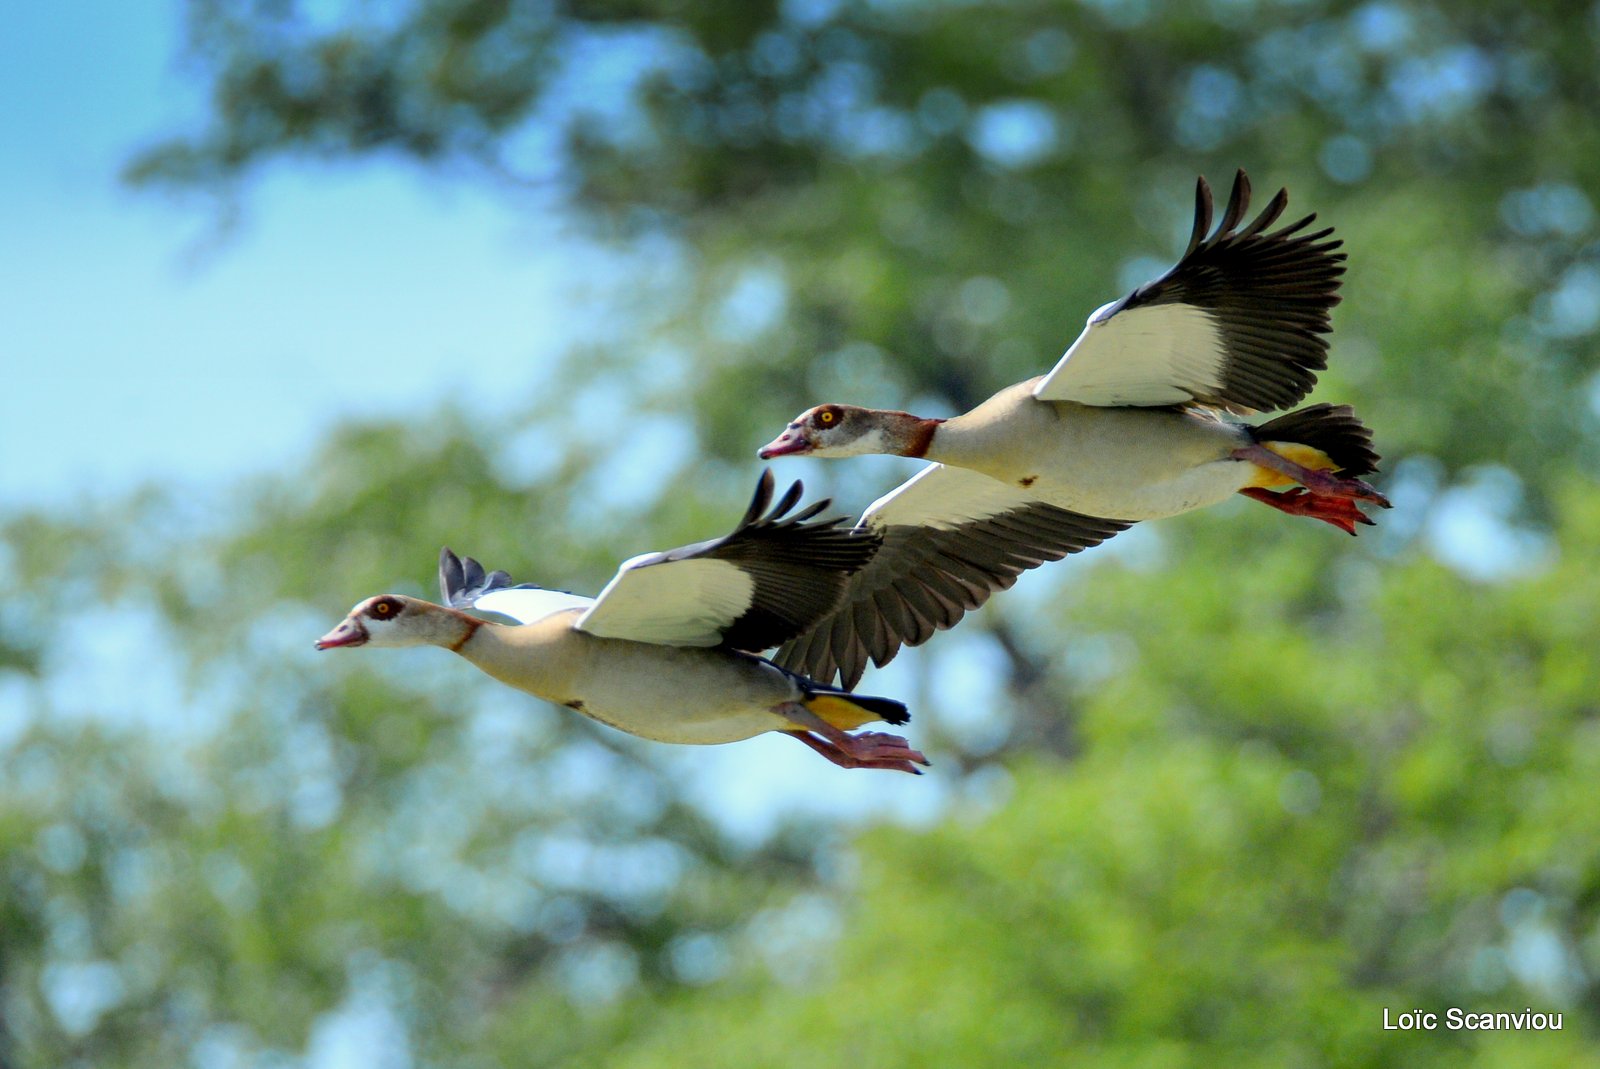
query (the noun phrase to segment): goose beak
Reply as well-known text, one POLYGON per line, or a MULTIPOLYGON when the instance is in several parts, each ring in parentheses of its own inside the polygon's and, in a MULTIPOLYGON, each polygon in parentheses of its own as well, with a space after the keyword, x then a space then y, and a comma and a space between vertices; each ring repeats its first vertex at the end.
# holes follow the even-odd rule
POLYGON ((341 647, 362 645, 368 641, 369 636, 359 622, 351 618, 346 618, 339 625, 316 641, 315 648, 319 650, 341 647))
POLYGON ((778 437, 758 450, 758 458, 766 460, 781 456, 803 454, 811 452, 813 447, 799 427, 791 426, 778 437))

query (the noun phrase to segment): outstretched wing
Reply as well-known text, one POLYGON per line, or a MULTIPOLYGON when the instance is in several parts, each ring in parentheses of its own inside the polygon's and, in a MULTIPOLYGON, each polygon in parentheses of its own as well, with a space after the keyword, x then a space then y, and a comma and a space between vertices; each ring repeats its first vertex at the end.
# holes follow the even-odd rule
POLYGON ((561 611, 592 606, 594 599, 566 592, 546 589, 529 584, 512 584, 508 573, 498 570, 487 574, 478 561, 470 557, 460 558, 447 547, 441 550, 439 572, 443 604, 458 609, 475 609, 498 613, 527 624, 561 611))
POLYGON ((1084 331, 1033 391, 1036 398, 1106 406, 1158 406, 1196 401, 1241 410, 1271 410, 1291 406, 1307 394, 1326 365, 1330 320, 1346 258, 1330 227, 1305 233, 1315 214, 1268 233, 1288 204, 1287 190, 1281 190, 1254 221, 1240 229, 1250 198, 1250 184, 1242 169, 1237 175, 1223 219, 1211 236, 1212 194, 1203 177, 1198 181, 1194 227, 1185 255, 1172 270, 1092 314, 1084 331))
POLYGON ((841 519, 808 523, 831 502, 823 500, 784 517, 800 501, 803 485, 796 481, 771 510, 774 483, 771 471, 764 471, 748 511, 733 532, 723 538, 638 557, 626 562, 575 626, 598 636, 669 645, 728 648, 756 652, 776 646, 809 628, 835 607, 851 574, 863 566, 877 550, 882 538, 875 531, 840 529, 841 519))
POLYGON ((867 565, 850 577, 840 606, 807 632, 787 642, 774 658, 779 665, 827 684, 837 675, 843 688, 854 688, 869 662, 880 666, 892 659, 903 645, 920 645, 939 630, 948 629, 998 591, 1010 588, 1023 571, 1098 544, 1132 525, 1129 521, 1084 516, 1030 498, 1024 491, 970 470, 933 465, 870 506, 857 527, 882 534, 883 546, 867 565))

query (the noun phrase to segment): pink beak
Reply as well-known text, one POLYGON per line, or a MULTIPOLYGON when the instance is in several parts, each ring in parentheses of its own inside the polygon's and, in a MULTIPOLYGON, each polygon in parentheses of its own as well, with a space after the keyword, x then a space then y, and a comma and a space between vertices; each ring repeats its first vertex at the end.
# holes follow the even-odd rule
POLYGON ((765 460, 781 456, 808 453, 814 448, 798 428, 790 427, 774 440, 758 450, 758 458, 765 460))
POLYGON ((365 643, 369 636, 359 623, 347 618, 331 631, 316 641, 315 648, 319 650, 348 646, 357 646, 365 643))

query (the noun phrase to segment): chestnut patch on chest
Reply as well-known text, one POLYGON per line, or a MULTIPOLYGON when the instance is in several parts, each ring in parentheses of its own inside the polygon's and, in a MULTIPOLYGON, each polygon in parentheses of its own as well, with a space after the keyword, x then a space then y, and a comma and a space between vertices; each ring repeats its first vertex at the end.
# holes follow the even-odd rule
POLYGON ((584 703, 580 700, 574 699, 563 703, 566 707, 580 713, 584 711, 584 703))
POLYGON ((1018 480, 1018 485, 1024 488, 1029 488, 1035 483, 1038 477, 1037 475, 1029 475, 1018 480))

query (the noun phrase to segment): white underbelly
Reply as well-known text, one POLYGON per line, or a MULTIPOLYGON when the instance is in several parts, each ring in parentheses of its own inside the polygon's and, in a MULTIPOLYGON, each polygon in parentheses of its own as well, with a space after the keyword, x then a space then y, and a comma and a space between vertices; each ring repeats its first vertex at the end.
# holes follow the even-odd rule
POLYGON ((631 734, 661 742, 688 744, 713 744, 738 741, 791 724, 774 707, 800 696, 792 680, 768 664, 710 650, 687 650, 631 643, 616 644, 631 647, 620 660, 610 655, 572 681, 574 694, 565 704, 585 715, 631 734))
POLYGON ((1249 441, 1247 430, 1236 424, 1162 409, 1100 408, 1061 402, 1008 401, 1004 392, 996 397, 998 415, 983 420, 983 408, 950 423, 955 436, 947 442, 937 436, 929 457, 977 470, 1059 507, 1097 517, 1130 520, 1157 519, 1220 502, 1250 482, 1254 465, 1232 459, 1232 452, 1249 441))
POLYGON ((1250 465, 1233 459, 1210 462, 1149 481, 1120 480, 1093 475, 1087 478, 1059 477, 1042 472, 1030 490, 1042 499, 1058 507, 1092 516, 1128 520, 1146 520, 1162 518, 1219 503, 1238 491, 1251 477, 1250 465))

